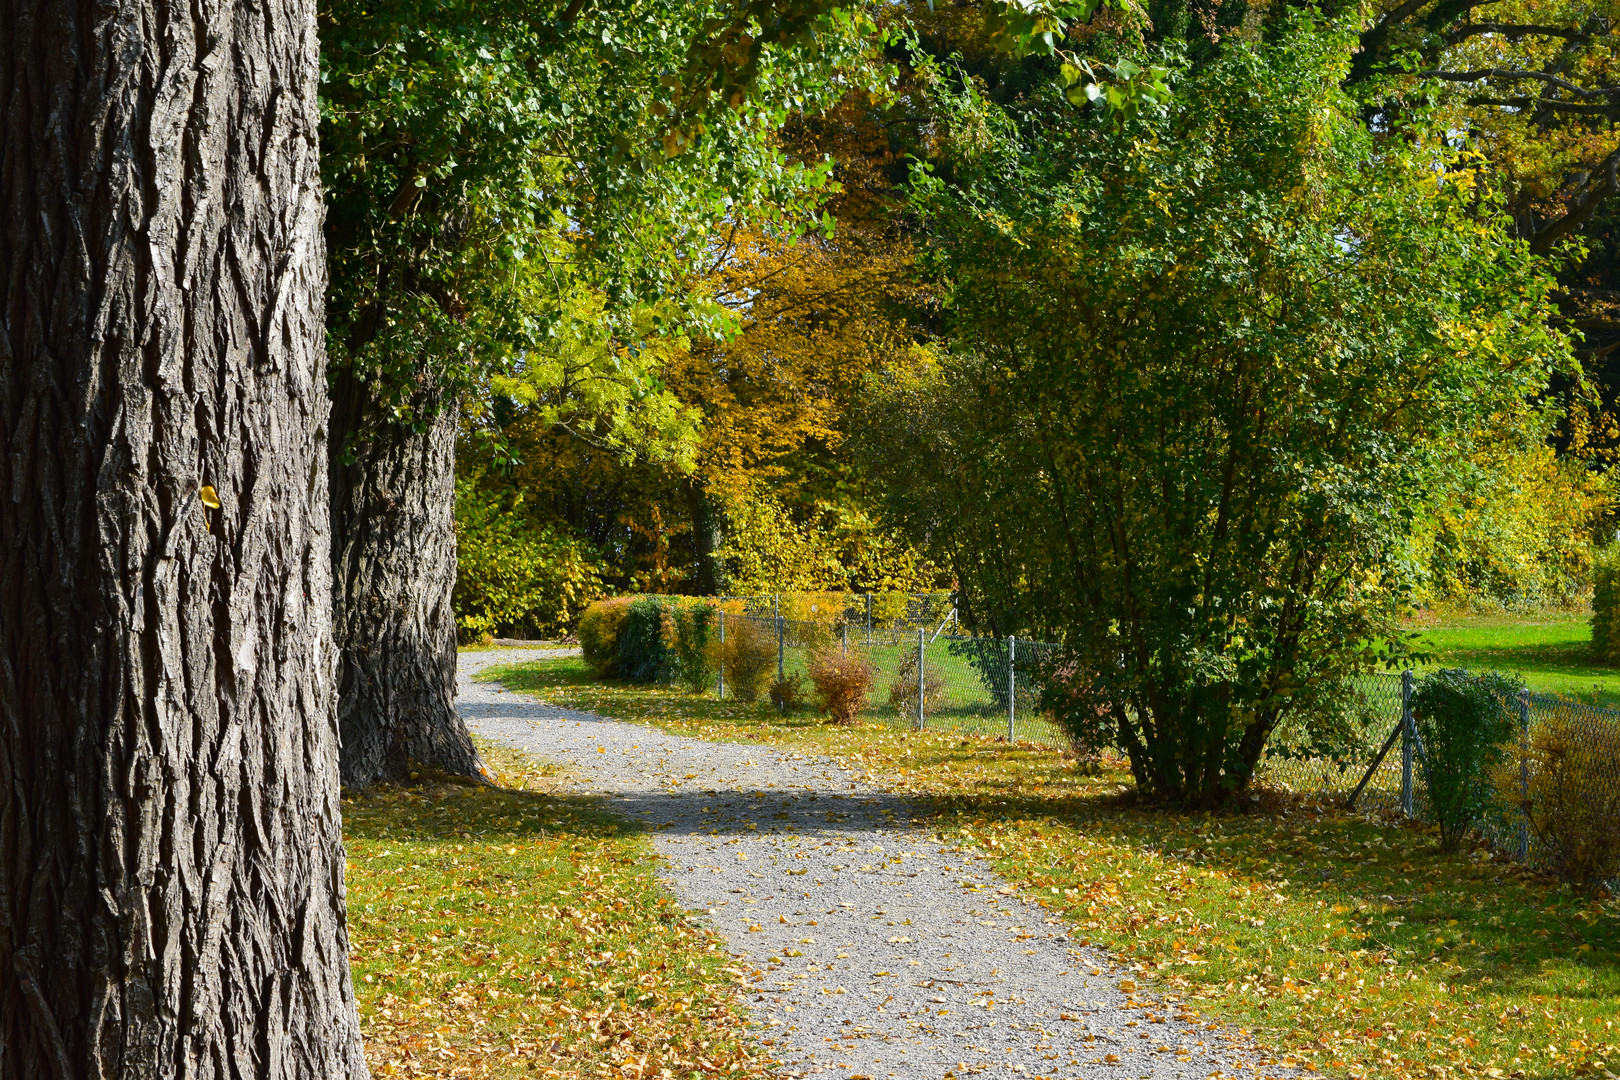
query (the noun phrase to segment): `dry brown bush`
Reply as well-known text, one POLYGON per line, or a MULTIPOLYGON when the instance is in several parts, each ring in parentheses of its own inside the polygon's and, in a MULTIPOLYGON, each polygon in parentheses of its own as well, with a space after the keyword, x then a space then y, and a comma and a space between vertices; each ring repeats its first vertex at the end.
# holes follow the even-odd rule
POLYGON ((804 676, 796 672, 774 680, 770 688, 770 699, 773 705, 783 712, 797 711, 804 703, 805 691, 804 676))
MULTIPOLYGON (((889 708, 900 716, 914 720, 917 715, 918 683, 918 658, 915 650, 904 653, 888 690, 889 708)), ((932 713, 943 697, 945 685, 943 675, 925 667, 923 703, 924 716, 932 713)))
POLYGON ((721 661, 727 693, 744 702, 758 701, 766 687, 777 661, 775 642, 759 622, 749 619, 728 620, 724 645, 720 649, 721 661))
MULTIPOLYGON (((1537 727, 1531 736, 1527 789, 1522 800, 1539 852, 1562 877, 1587 888, 1620 875, 1620 724, 1570 710, 1559 710, 1537 727)), ((1506 769, 1503 786, 1519 795, 1517 767, 1506 769)))
POLYGON ((851 724, 866 704, 874 679, 874 672, 870 664, 861 656, 836 649, 823 649, 812 656, 808 668, 809 676, 816 689, 819 706, 836 724, 851 724))

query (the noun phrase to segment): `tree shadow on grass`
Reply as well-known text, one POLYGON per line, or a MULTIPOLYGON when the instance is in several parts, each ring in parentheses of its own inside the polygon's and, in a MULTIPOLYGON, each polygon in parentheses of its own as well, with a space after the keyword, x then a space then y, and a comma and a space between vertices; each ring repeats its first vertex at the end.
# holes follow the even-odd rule
POLYGON ((362 792, 346 794, 343 803, 344 832, 350 838, 380 841, 455 842, 494 843, 537 836, 554 835, 561 831, 603 838, 620 836, 640 828, 607 812, 599 799, 495 786, 481 786, 435 779, 407 785, 378 785, 362 792))
MULTIPOLYGON (((1458 965, 1445 974, 1445 982, 1504 994, 1527 993, 1597 1001, 1620 1001, 1620 918, 1593 915, 1591 900, 1512 864, 1490 858, 1484 848, 1445 854, 1429 831, 1383 823, 1305 800, 1275 797, 1249 812, 1187 813, 1139 805, 1130 796, 1113 791, 1081 796, 1001 796, 994 800, 993 813, 1030 821, 1037 829, 1106 836, 1162 863, 1225 872, 1219 896, 1228 895, 1227 881, 1283 887, 1288 896, 1322 920, 1367 938, 1319 941, 1330 953, 1389 953, 1407 962, 1458 965)), ((1264 952, 1279 930, 1274 924, 1233 930, 1234 941, 1244 950, 1264 952)), ((955 811, 984 814, 987 800, 967 799, 955 811)))

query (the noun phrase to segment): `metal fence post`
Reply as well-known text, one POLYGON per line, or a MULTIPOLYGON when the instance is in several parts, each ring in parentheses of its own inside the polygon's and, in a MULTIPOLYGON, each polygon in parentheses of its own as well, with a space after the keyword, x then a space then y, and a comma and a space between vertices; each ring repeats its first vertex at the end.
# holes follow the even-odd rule
MULTIPOLYGON (((785 682, 785 624, 783 618, 779 613, 776 618, 778 643, 778 684, 785 682)), ((785 711, 785 696, 779 699, 779 711, 785 711)))
POLYGON ((1008 640, 1008 653, 1007 657, 1008 667, 1007 683, 1008 703, 1008 742, 1012 745, 1015 741, 1016 695, 1015 664, 1016 650, 1016 637, 1009 635, 1008 640))
POLYGON ((841 627, 842 647, 842 652, 847 655, 848 651, 848 623, 846 618, 841 627))
POLYGON ((1529 832, 1528 823, 1529 804, 1528 791, 1528 764, 1530 709, 1530 692, 1528 688, 1520 691, 1519 714, 1521 732, 1520 747, 1520 793, 1521 797, 1519 821, 1517 829, 1517 857, 1522 862, 1528 859, 1529 832))
POLYGON ((918 680, 916 726, 917 730, 924 730, 926 725, 924 700, 925 688, 925 651, 926 643, 925 639, 926 631, 919 628, 918 634, 917 679, 918 680))
POLYGON ((721 608, 718 612, 719 652, 717 700, 723 700, 725 691, 724 676, 724 649, 726 637, 725 610, 721 608))
POLYGON ((872 594, 869 592, 865 594, 865 633, 866 643, 870 645, 872 634, 872 613, 873 609, 872 598, 872 594))
POLYGON ((1401 719, 1402 737, 1402 762, 1401 805, 1403 813, 1409 818, 1413 816, 1413 755, 1414 747, 1411 703, 1413 688, 1413 672, 1408 668, 1402 672, 1401 681, 1402 709, 1401 719))

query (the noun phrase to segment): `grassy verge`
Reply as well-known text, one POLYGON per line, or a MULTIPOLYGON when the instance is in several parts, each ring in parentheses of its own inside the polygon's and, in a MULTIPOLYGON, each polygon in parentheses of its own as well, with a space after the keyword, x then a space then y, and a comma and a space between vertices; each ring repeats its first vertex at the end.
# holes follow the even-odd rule
POLYGON ((1180 815, 1135 805, 1120 772, 1084 775, 1055 751, 951 733, 913 732, 873 723, 835 729, 807 716, 781 717, 764 707, 714 701, 675 690, 592 684, 578 660, 549 660, 493 671, 507 687, 530 691, 559 704, 690 734, 789 745, 832 755, 931 801, 942 836, 994 865, 1074 923, 1077 933, 1116 952, 1168 1003, 1252 1031, 1266 1044, 1324 1073, 1362 1077, 1475 1076, 1549 1078, 1620 1072, 1620 902, 1582 897, 1480 851, 1443 855, 1430 834, 1299 801, 1273 800, 1246 814, 1180 815))
POLYGON ((375 1076, 505 1077, 762 1077, 768 1062, 750 1055, 737 996, 737 976, 718 940, 673 903, 654 878, 647 837, 595 811, 588 801, 552 796, 546 772, 520 756, 487 745, 483 750, 504 787, 486 788, 430 781, 345 797, 343 810, 349 859, 347 877, 353 968, 369 1063, 375 1076))
POLYGON ((1560 694, 1609 708, 1620 708, 1620 670, 1592 663, 1589 653, 1591 635, 1588 615, 1554 613, 1529 616, 1483 616, 1453 619, 1422 629, 1422 647, 1432 655, 1436 666, 1462 667, 1477 670, 1496 669, 1520 674, 1532 690, 1560 694))

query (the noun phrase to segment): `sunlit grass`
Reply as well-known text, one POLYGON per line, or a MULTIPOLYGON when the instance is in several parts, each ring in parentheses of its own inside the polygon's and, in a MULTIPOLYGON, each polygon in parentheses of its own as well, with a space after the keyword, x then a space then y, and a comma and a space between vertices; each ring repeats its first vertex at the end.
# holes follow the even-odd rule
POLYGON ((764 1076, 765 1061, 751 1057, 735 993, 736 976, 717 938, 679 908, 657 883, 650 842, 632 827, 599 813, 589 801, 555 796, 546 769, 510 751, 484 745, 483 753, 500 778, 501 788, 424 780, 407 787, 384 787, 344 798, 352 966, 372 1075, 487 1078, 618 1076, 764 1076))
POLYGON ((946 840, 984 859, 1074 924, 1076 934, 1117 952, 1168 1002, 1256 1033, 1263 1043, 1324 1073, 1365 1077, 1482 1076, 1562 1077, 1620 1069, 1620 903, 1583 897, 1479 850, 1443 855, 1428 832, 1279 796, 1239 814, 1181 814, 1134 803, 1127 772, 1107 769, 1091 776, 1055 750, 948 732, 917 732, 875 721, 837 728, 807 713, 783 717, 765 706, 718 701, 673 689, 593 683, 578 660, 547 660, 500 669, 490 675, 562 705, 692 735, 790 746, 836 757, 893 789, 910 792, 946 840))
POLYGON ((1596 664, 1590 659, 1590 624, 1588 615, 1555 613, 1519 616, 1499 615, 1452 619, 1421 629, 1421 648, 1432 654, 1433 665, 1511 672, 1521 675, 1532 690, 1565 695, 1610 708, 1620 708, 1620 670, 1596 664))

